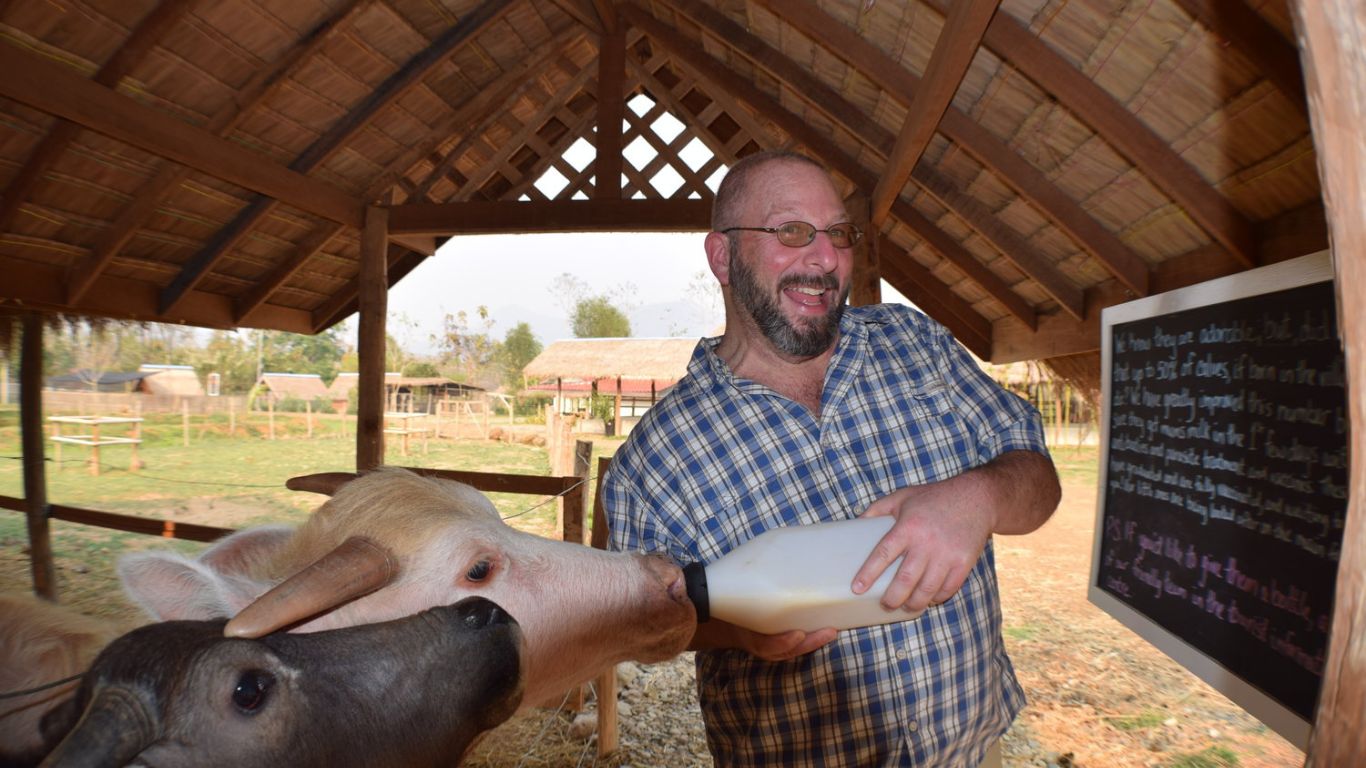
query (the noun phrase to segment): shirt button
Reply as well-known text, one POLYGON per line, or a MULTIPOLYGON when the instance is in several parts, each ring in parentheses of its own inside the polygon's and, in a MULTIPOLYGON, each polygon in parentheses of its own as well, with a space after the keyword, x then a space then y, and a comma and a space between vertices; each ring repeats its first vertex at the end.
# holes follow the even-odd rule
POLYGON ((914 721, 908 722, 907 728, 912 732, 918 731, 918 722, 914 721))
POLYGON ((900 660, 905 660, 907 656, 905 650, 898 650, 896 653, 896 658, 900 660))

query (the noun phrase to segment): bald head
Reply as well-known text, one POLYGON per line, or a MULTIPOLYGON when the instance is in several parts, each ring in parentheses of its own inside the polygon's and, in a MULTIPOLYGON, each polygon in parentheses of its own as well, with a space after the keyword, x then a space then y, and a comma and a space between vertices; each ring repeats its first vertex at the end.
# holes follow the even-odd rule
POLYGON ((768 166, 778 163, 794 163, 808 165, 826 173, 824 166, 807 156, 787 150, 766 150, 748 155, 731 166, 718 188, 713 205, 711 224, 712 231, 719 232, 730 227, 748 225, 742 219, 744 202, 751 197, 750 190, 752 180, 761 174, 757 172, 768 166))

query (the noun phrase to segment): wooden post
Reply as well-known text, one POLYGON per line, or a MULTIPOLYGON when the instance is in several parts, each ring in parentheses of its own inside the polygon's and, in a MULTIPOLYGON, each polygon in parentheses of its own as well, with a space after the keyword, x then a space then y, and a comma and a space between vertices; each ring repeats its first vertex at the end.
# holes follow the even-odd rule
POLYGON ((189 447, 190 443, 190 420, 188 400, 182 400, 182 421, 183 447, 189 447))
MULTIPOLYGON (((618 749, 619 729, 617 700, 618 690, 616 667, 612 666, 603 672, 596 680, 597 700, 597 754, 601 759, 618 749)), ((608 549, 608 531, 601 491, 603 478, 610 464, 610 457, 598 457, 592 514, 590 541, 593 548, 604 550, 608 549)))
POLYGON ((598 63, 597 115, 598 119, 595 141, 595 186, 593 192, 593 199, 621 199, 623 123, 625 64, 625 34, 621 24, 613 23, 611 29, 605 29, 600 39, 598 63))
POLYGON ((131 450, 131 458, 129 467, 130 471, 135 472, 139 471, 143 465, 139 456, 139 448, 141 440, 142 430, 142 410, 140 399, 137 403, 134 414, 134 418, 139 419, 133 423, 131 438, 135 441, 130 444, 131 450))
POLYGON ((100 427, 98 422, 92 423, 90 452, 88 464, 91 476, 99 476, 100 472, 100 458, 99 453, 100 427))
POLYGON ((564 494, 563 540, 581 544, 586 543, 584 523, 588 509, 587 505, 588 497, 587 488, 593 443, 585 440, 575 440, 574 446, 571 475, 582 480, 577 486, 564 494))
POLYGON ((21 342, 20 399, 20 412, 23 476, 31 565, 35 594, 56 601, 56 585, 48 515, 48 505, 44 461, 44 431, 42 427, 42 395, 43 330, 40 315, 30 314, 25 317, 21 342))
POLYGON ((617 375, 616 382, 616 390, 614 404, 613 429, 609 434, 616 436, 622 435, 621 426, 621 415, 623 394, 622 391, 622 377, 617 375))
POLYGON ((274 417, 274 398, 267 394, 268 416, 268 439, 273 441, 275 438, 275 432, 274 428, 275 424, 274 417))
POLYGON ((229 398, 229 437, 235 437, 235 423, 236 419, 235 414, 235 398, 229 398))
POLYGON ((306 401, 306 433, 308 438, 312 440, 314 429, 313 412, 311 406, 311 401, 306 401))
POLYGON ((864 238, 854 249, 853 271, 851 277, 851 289, 849 301, 852 306, 860 306, 881 303, 881 287, 880 265, 877 248, 877 236, 870 219, 870 207, 868 197, 856 189, 845 201, 846 209, 853 223, 864 232, 864 238))
POLYGON ((1366 291, 1366 220, 1361 214, 1366 208, 1366 140, 1362 139, 1366 118, 1366 54, 1355 32, 1366 26, 1366 6, 1358 0, 1299 0, 1292 4, 1306 82, 1314 139, 1334 258, 1339 325, 1345 349, 1350 427, 1348 508, 1339 565, 1328 655, 1306 762, 1307 767, 1361 765, 1366 759, 1366 730, 1360 726, 1366 714, 1366 646, 1360 629, 1366 621, 1366 396, 1366 310, 1360 298, 1366 291))
MULTIPOLYGON (((62 456, 62 441, 54 439, 54 461, 58 472, 62 471, 64 464, 62 456)), ((53 438, 59 438, 62 433, 61 422, 52 422, 53 438)))
POLYGON ((387 250, 388 208, 370 205, 366 210, 365 225, 361 235, 359 309, 360 317, 358 339, 359 370, 358 381, 358 411, 356 437, 356 469, 361 472, 376 468, 384 462, 383 410, 385 402, 385 369, 387 297, 387 250))

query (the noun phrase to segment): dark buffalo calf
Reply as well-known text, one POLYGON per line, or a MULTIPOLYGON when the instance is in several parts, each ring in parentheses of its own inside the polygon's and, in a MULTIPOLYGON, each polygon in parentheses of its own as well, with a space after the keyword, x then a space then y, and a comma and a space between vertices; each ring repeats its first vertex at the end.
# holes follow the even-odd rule
POLYGON ((522 695, 521 634, 516 622, 492 601, 471 598, 393 621, 313 633, 276 633, 254 640, 223 637, 224 621, 171 621, 139 628, 114 641, 99 655, 75 697, 44 718, 44 734, 54 740, 69 731, 43 765, 84 767, 134 765, 154 766, 433 766, 455 764, 478 735, 502 722, 517 709, 522 695))

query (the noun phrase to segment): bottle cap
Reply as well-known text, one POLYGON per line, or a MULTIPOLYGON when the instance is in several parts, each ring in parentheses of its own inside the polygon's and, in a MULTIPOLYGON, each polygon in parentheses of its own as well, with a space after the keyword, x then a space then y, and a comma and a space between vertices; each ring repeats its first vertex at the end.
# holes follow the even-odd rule
POLYGON ((697 621, 701 623, 710 620, 710 605, 705 566, 701 563, 691 563, 683 568, 686 592, 688 597, 695 607, 697 615, 697 621))

